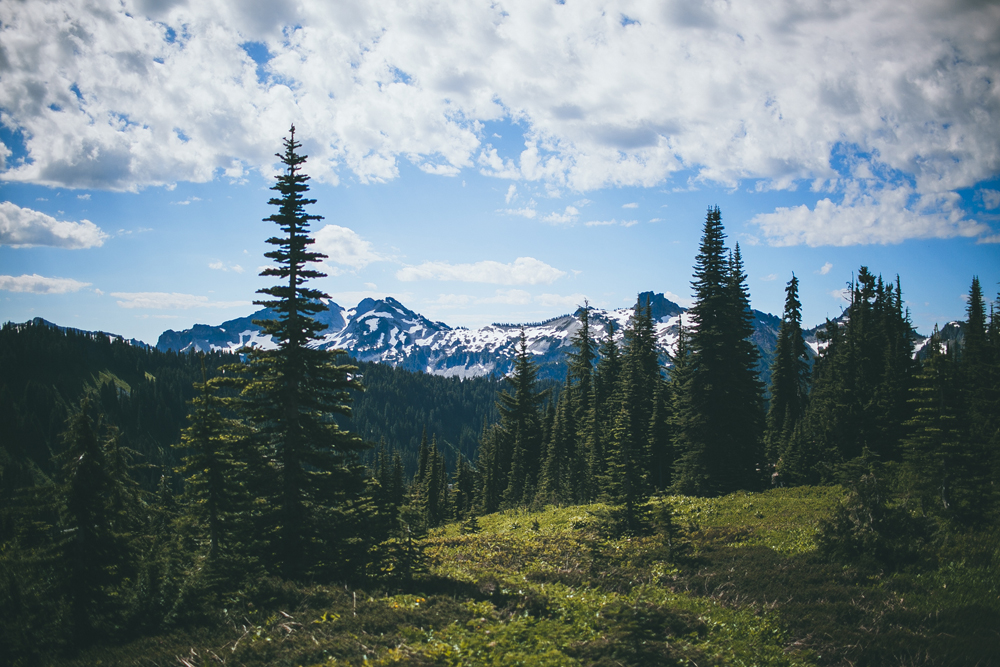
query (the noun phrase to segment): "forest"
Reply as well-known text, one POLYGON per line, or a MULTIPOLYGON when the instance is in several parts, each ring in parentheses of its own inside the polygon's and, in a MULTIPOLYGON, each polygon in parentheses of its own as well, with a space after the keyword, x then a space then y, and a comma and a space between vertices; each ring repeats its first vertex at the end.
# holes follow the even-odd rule
POLYGON ((324 256, 311 249, 308 180, 293 129, 284 146, 271 219, 278 227, 263 275, 276 279, 256 302, 278 316, 258 323, 279 345, 238 355, 162 353, 110 337, 30 323, 0 329, 0 652, 12 664, 603 664, 997 664, 1000 643, 1000 298, 991 304, 972 276, 961 341, 946 345, 936 331, 917 353, 899 276, 887 280, 862 265, 849 284, 846 316, 825 322, 818 358, 811 362, 802 335, 798 277, 790 276, 768 387, 761 382, 742 249, 728 247, 719 207, 708 208, 694 268, 694 304, 669 362, 661 365, 649 304, 637 299, 627 326, 596 343, 585 306, 563 384, 540 382, 523 334, 513 372, 505 378, 459 381, 355 362, 342 352, 317 350, 323 292, 308 286, 324 256))

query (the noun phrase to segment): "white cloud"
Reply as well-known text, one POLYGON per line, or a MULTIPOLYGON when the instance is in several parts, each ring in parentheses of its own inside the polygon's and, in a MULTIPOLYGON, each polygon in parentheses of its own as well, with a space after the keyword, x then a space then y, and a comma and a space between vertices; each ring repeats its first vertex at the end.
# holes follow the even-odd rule
POLYGON ((505 203, 509 205, 513 199, 516 195, 517 188, 515 184, 510 184, 507 192, 505 198, 505 203))
POLYGON ((521 216, 529 219, 533 219, 537 216, 536 203, 532 198, 525 207, 519 208, 514 208, 498 209, 498 212, 508 215, 521 216))
POLYGON ((638 208, 638 203, 634 202, 630 202, 632 203, 627 203, 622 205, 623 210, 624 209, 634 209, 638 208))
POLYGON ((789 208, 777 208, 773 213, 756 215, 749 223, 759 227, 773 246, 807 245, 812 246, 842 246, 872 244, 897 244, 909 239, 968 237, 983 236, 991 231, 987 225, 965 217, 957 193, 920 196, 907 185, 871 191, 856 183, 848 187, 841 203, 834 203, 828 197, 818 201, 813 209, 805 205, 789 208))
POLYGON ((396 275, 397 279, 404 281, 431 280, 449 280, 467 282, 476 282, 509 285, 525 285, 548 284, 567 274, 539 260, 529 257, 520 257, 510 264, 505 264, 491 260, 478 262, 473 264, 450 264, 443 262, 426 262, 418 266, 410 266, 399 270, 396 275))
POLYGON ((89 200, 92 196, 88 193, 84 194, 77 195, 77 199, 84 200, 89 200))
POLYGON ((117 303, 120 307, 130 309, 142 308, 147 309, 180 309, 203 308, 225 308, 238 307, 250 305, 249 301, 210 301, 208 297, 181 293, 143 292, 132 293, 124 292, 114 292, 110 295, 118 299, 117 303))
POLYGON ((630 227, 638 224, 638 220, 625 220, 619 221, 616 219, 610 219, 612 220, 590 221, 584 223, 587 227, 602 226, 615 226, 630 227))
POLYGON ((815 272, 820 275, 827 275, 833 267, 833 264, 827 261, 822 267, 815 272))
POLYGON ((40 294, 59 294, 75 292, 91 284, 72 279, 44 277, 36 274, 26 275, 18 276, 0 275, 0 290, 4 291, 40 294))
POLYGON ((981 189, 979 193, 983 202, 984 207, 988 210, 992 210, 1000 207, 1000 191, 991 189, 981 189))
POLYGON ((362 269, 371 263, 385 260, 386 259, 375 251, 371 243, 365 240, 349 228, 336 225, 328 224, 316 232, 314 248, 329 257, 328 261, 348 267, 355 270, 362 269))
POLYGON ((829 294, 835 299, 842 301, 850 302, 850 290, 846 288, 840 288, 842 289, 832 290, 829 294))
POLYGON ((89 220, 82 220, 78 222, 60 221, 44 213, 27 208, 22 208, 8 201, 0 203, 0 245, 9 245, 14 247, 51 246, 72 249, 80 249, 101 246, 108 235, 89 220))
POLYGON ((760 278, 761 281, 774 281, 778 278, 777 274, 772 273, 767 275, 760 278))
POLYGON ((560 213, 553 212, 542 218, 543 221, 555 224, 570 224, 574 223, 579 214, 578 209, 571 205, 570 205, 565 208, 564 212, 560 213))
MULTIPOLYGON (((846 0, 831 10, 775 0, 748 3, 629 3, 630 25, 597 0, 565 4, 510 0, 501 4, 364 0, 348 3, 249 3, 227 0, 203 3, 69 0, 62 2, 0 2, 0 20, 6 60, 0 95, 6 126, 23 131, 28 159, 11 166, 8 147, 0 149, 5 178, 55 186, 122 189, 241 176, 249 167, 270 171, 279 139, 294 120, 310 156, 309 174, 330 184, 351 173, 362 183, 396 179, 402 158, 431 173, 452 174, 471 167, 503 178, 537 180, 578 192, 606 186, 652 186, 680 170, 694 170, 697 179, 730 184, 754 178, 764 190, 830 182, 838 176, 831 159, 846 147, 877 156, 878 164, 911 176, 921 194, 970 187, 996 173, 1000 158, 1000 135, 994 130, 1000 102, 990 81, 998 68, 998 24, 995 4, 846 0), (525 134, 524 150, 503 156, 484 137, 483 122, 513 120, 525 134), (249 40, 264 44, 271 59, 259 67, 240 46, 249 40)), ((884 173, 859 163, 856 173, 884 173)))
POLYGON ((223 261, 219 260, 208 263, 208 267, 214 270, 220 270, 225 272, 232 271, 241 275, 244 271, 243 267, 237 264, 231 264, 227 266, 223 261))

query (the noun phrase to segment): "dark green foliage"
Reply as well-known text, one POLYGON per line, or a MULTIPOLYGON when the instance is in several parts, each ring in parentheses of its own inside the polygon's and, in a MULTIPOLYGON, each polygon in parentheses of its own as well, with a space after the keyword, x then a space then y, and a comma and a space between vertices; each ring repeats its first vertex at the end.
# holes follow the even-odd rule
POLYGON ((886 570, 893 571, 918 562, 925 557, 925 544, 929 535, 929 525, 913 515, 906 507, 894 503, 884 483, 873 473, 863 474, 845 500, 839 504, 830 518, 821 521, 817 541, 820 552, 827 557, 841 563, 857 566, 866 570, 886 570))
POLYGON ((771 381, 766 434, 766 459, 774 466, 783 483, 794 483, 802 481, 806 471, 799 469, 798 464, 801 459, 798 454, 799 441, 794 436, 804 415, 808 398, 809 360, 801 326, 801 304, 798 297, 798 279, 793 275, 786 288, 786 297, 774 360, 771 367, 771 381))
POLYGON ((537 389, 537 370, 528 350, 525 333, 522 329, 513 372, 507 379, 511 387, 511 393, 501 393, 498 408, 501 415, 499 437, 500 453, 499 462, 509 462, 505 475, 501 475, 500 480, 503 489, 503 503, 509 507, 532 503, 536 492, 542 445, 542 429, 540 409, 547 393, 537 389))
POLYGON ((653 324, 648 305, 637 301, 629 324, 624 333, 624 350, 616 402, 616 409, 606 451, 606 476, 603 481, 604 494, 613 502, 621 505, 630 528, 637 519, 636 511, 650 489, 648 474, 651 460, 650 437, 656 388, 660 378, 653 324))
POLYGON ((341 352, 320 350, 313 346, 324 326, 311 316, 325 308, 326 293, 303 286, 309 280, 326 275, 309 267, 326 257, 308 249, 314 242, 308 233, 310 222, 321 217, 305 213, 305 206, 316 202, 303 196, 308 190, 308 178, 300 169, 306 158, 299 154, 293 127, 279 158, 286 168, 272 188, 282 195, 268 201, 279 210, 266 219, 277 223, 283 235, 267 239, 276 249, 265 254, 276 263, 260 273, 283 281, 259 292, 272 298, 254 303, 272 309, 277 318, 256 322, 279 346, 273 350, 253 349, 249 356, 242 411, 254 428, 256 444, 270 463, 275 478, 269 483, 262 480, 254 490, 257 496, 269 498, 269 516, 264 516, 263 535, 269 549, 267 560, 285 576, 296 578, 319 572, 346 574, 349 544, 359 536, 356 516, 365 488, 357 453, 367 447, 361 439, 340 427, 334 415, 350 416, 350 390, 361 388, 352 376, 358 368, 340 361, 341 352))
POLYGON ((912 330, 902 302, 900 283, 885 283, 863 266, 849 286, 850 303, 846 325, 829 320, 823 340, 828 344, 814 366, 813 385, 805 418, 803 450, 812 467, 812 473, 803 476, 810 482, 835 478, 842 465, 860 457, 865 450, 885 461, 898 461, 900 457, 900 442, 905 433, 903 425, 908 417, 908 392, 914 367, 912 356, 912 330))
POLYGON ((757 350, 749 339, 752 333, 752 318, 739 247, 728 253, 718 207, 708 210, 699 253, 696 259, 694 288, 697 301, 689 312, 695 326, 688 343, 691 351, 689 376, 680 391, 685 392, 683 411, 676 420, 674 485, 679 491, 698 494, 719 494, 742 488, 753 488, 759 484, 758 465, 762 463, 763 406, 761 385, 756 372, 757 350))
POLYGON ((417 473, 419 445, 423 431, 435 434, 450 469, 454 470, 460 455, 475 461, 479 442, 480 429, 484 421, 494 422, 497 418, 496 402, 503 381, 492 376, 472 378, 444 377, 409 371, 378 363, 364 362, 357 365, 366 391, 355 396, 350 420, 341 420, 343 428, 357 433, 370 443, 385 440, 389 448, 399 452, 408 478, 417 473))

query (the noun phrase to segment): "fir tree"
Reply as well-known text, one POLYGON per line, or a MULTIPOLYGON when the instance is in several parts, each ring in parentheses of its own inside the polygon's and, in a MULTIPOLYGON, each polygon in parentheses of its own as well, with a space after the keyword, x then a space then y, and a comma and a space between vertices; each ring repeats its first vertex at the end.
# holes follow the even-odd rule
POLYGON ((512 393, 502 392, 498 405, 501 415, 501 429, 504 441, 509 444, 504 449, 510 451, 510 461, 503 498, 505 505, 512 507, 533 501, 536 490, 541 444, 541 416, 539 411, 546 394, 537 390, 537 371, 527 346, 526 334, 522 328, 513 371, 506 379, 512 387, 512 393))
POLYGON ((595 442, 594 427, 594 365, 598 355, 595 343, 590 332, 590 306, 586 301, 577 313, 580 323, 580 328, 571 340, 574 349, 569 353, 568 374, 571 389, 569 409, 572 410, 573 432, 566 445, 568 500, 582 502, 588 499, 591 486, 589 462, 596 456, 592 450, 595 442))
POLYGON ((653 399, 659 375, 655 337, 649 306, 637 300, 632 317, 624 333, 625 347, 618 391, 619 398, 606 454, 607 468, 605 490, 611 500, 623 506, 627 525, 630 530, 635 528, 636 509, 648 490, 647 475, 650 463, 649 432, 653 414, 653 399))
POLYGON ((79 647, 88 645, 99 638, 112 636, 123 624, 128 610, 124 605, 129 593, 122 588, 135 577, 137 561, 135 538, 139 520, 133 481, 129 478, 127 467, 114 471, 108 455, 120 455, 117 430, 113 429, 103 438, 89 415, 90 403, 86 398, 71 419, 63 437, 66 448, 61 454, 60 519, 62 536, 56 548, 63 575, 62 590, 68 598, 74 643, 79 647))
MULTIPOLYGON (((808 397, 809 359, 801 328, 801 304, 798 297, 798 280, 794 274, 785 289, 786 298, 773 362, 771 368, 771 381, 769 407, 767 416, 766 449, 767 460, 773 464, 778 461, 788 447, 796 428, 803 417, 808 397)), ((788 462, 783 461, 779 468, 788 462)))
POLYGON ((621 371, 621 357, 616 338, 614 323, 609 321, 606 326, 605 336, 599 347, 599 358, 594 375, 594 395, 592 401, 592 410, 590 436, 587 449, 588 453, 588 473, 589 487, 586 498, 590 500, 597 498, 601 493, 607 475, 606 460, 606 448, 611 436, 613 420, 620 402, 617 395, 621 371))
POLYGON ((185 482, 184 502, 188 516, 204 533, 208 561, 215 562, 224 546, 232 546, 238 539, 233 533, 239 512, 249 513, 249 503, 243 496, 246 462, 240 458, 246 455, 249 434, 242 422, 224 415, 236 408, 234 400, 219 395, 227 381, 222 377, 208 379, 202 362, 203 380, 193 385, 198 395, 191 401, 190 425, 182 432, 181 443, 176 446, 185 451, 182 466, 176 471, 183 475, 185 482))
POLYGON ((310 267, 326 257, 310 249, 309 223, 322 217, 305 213, 305 207, 316 202, 306 198, 309 177, 300 170, 307 157, 298 153, 301 144, 296 141, 293 126, 279 158, 285 167, 272 188, 281 195, 268 201, 279 210, 264 220, 276 223, 283 233, 266 241, 276 248, 265 255, 276 263, 260 274, 282 280, 280 284, 258 291, 272 298, 254 302, 271 309, 276 318, 255 322, 278 344, 275 350, 254 349, 250 355, 250 380, 243 392, 246 414, 256 428, 263 448, 274 464, 275 482, 274 514, 267 534, 275 563, 284 575, 294 579, 324 568, 337 568, 352 531, 357 527, 357 517, 351 515, 364 490, 364 478, 354 456, 365 447, 363 441, 339 427, 334 415, 350 416, 350 389, 359 389, 354 366, 338 364, 338 353, 315 348, 324 326, 313 317, 325 308, 326 293, 305 286, 306 282, 326 275, 310 267))
POLYGON ((751 341, 752 319, 739 247, 732 253, 727 252, 720 211, 716 207, 708 210, 699 253, 696 258, 694 287, 696 302, 689 312, 695 325, 690 337, 691 359, 690 378, 684 390, 688 393, 685 412, 680 418, 682 433, 676 441, 684 447, 678 454, 674 480, 675 488, 699 494, 725 493, 740 488, 750 488, 758 484, 755 466, 759 463, 763 421, 761 386, 756 374, 757 352, 751 341))

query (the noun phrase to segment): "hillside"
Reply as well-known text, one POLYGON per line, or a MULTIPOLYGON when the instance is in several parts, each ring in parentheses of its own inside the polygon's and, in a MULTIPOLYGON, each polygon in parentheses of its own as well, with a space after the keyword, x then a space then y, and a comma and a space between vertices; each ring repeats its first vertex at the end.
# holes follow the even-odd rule
MULTIPOLYGON (((220 366, 237 361, 236 355, 218 349, 203 356, 160 351, 110 334, 65 329, 41 320, 18 325, 8 323, 0 329, 0 416, 5 431, 0 441, 0 489, 11 489, 33 480, 39 484, 53 473, 54 458, 62 449, 59 434, 65 429, 67 417, 84 396, 90 396, 94 405, 124 435, 127 446, 137 451, 150 467, 142 477, 147 487, 155 484, 163 470, 169 471, 178 464, 178 452, 171 446, 179 442, 181 429, 187 426, 188 403, 194 396, 193 382, 200 381, 202 357, 209 377, 218 374, 220 366)), ((452 468, 459 453, 473 459, 484 420, 493 420, 500 381, 488 377, 465 380, 412 372, 382 364, 362 363, 360 369, 366 391, 354 393, 353 415, 343 425, 373 443, 385 442, 389 448, 400 450, 408 474, 413 473, 422 432, 436 436, 452 468)))
POLYGON ((864 571, 829 561, 816 550, 817 523, 830 515, 843 494, 839 487, 807 487, 754 494, 742 492, 714 499, 673 496, 650 503, 654 526, 646 536, 615 536, 606 505, 559 507, 539 512, 511 511, 478 518, 478 533, 456 523, 434 531, 426 541, 427 569, 403 590, 315 586, 264 581, 203 628, 181 628, 122 647, 94 649, 63 665, 356 665, 776 665, 995 665, 1000 654, 1000 555, 990 541, 943 544, 925 567, 894 574, 864 571), (674 508, 673 525, 664 519, 667 506, 674 508))

